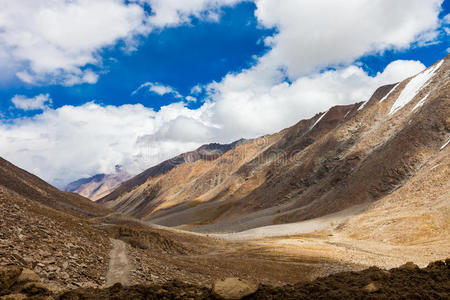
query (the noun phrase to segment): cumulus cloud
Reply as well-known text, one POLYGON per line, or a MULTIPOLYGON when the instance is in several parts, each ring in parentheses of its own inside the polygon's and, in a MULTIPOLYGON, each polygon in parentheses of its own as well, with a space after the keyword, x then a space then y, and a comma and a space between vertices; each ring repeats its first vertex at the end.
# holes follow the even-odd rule
POLYGON ((15 95, 11 100, 15 107, 22 110, 42 110, 48 107, 48 105, 52 103, 52 99, 51 99, 49 94, 40 94, 34 97, 30 98, 29 98, 23 95, 15 95))
POLYGON ((75 0, 71 1, 61 0, 26 0, 20 1, 0 0, 0 65, 1 69, 0 78, 10 78, 15 75, 21 80, 30 84, 54 84, 73 85, 83 83, 96 83, 99 75, 85 66, 94 65, 100 68, 102 63, 101 50, 114 45, 120 40, 128 44, 128 49, 135 49, 136 44, 135 37, 144 36, 153 30, 159 28, 178 25, 185 22, 189 22, 192 16, 204 19, 217 20, 212 16, 217 16, 220 6, 234 4, 238 0, 200 0, 182 1, 136 0, 132 1, 116 0, 75 0), (150 4, 152 13, 147 14, 144 6, 145 3, 150 4))
POLYGON ((258 19, 259 23, 267 27, 277 27, 279 32, 272 37, 267 38, 265 42, 272 47, 271 51, 260 60, 261 67, 267 69, 284 67, 289 77, 294 78, 312 70, 317 70, 326 66, 350 63, 360 56, 370 53, 382 52, 387 49, 405 49, 417 42, 427 42, 429 38, 435 38, 440 22, 438 17, 442 0, 399 0, 395 1, 371 0, 351 0, 345 1, 323 0, 314 1, 296 0, 275 1, 271 0, 256 0, 257 9, 255 13, 258 19))
POLYGON ((185 99, 189 102, 196 102, 197 100, 197 98, 192 96, 186 96, 185 99))
POLYGON ((174 88, 170 86, 155 82, 147 82, 145 83, 140 85, 137 89, 132 92, 132 96, 136 94, 141 90, 145 88, 146 89, 150 92, 162 96, 169 94, 170 94, 177 98, 183 98, 183 96, 174 88))
POLYGON ((226 129, 219 134, 225 138, 233 135, 234 131, 246 136, 252 136, 278 130, 291 124, 297 120, 309 117, 334 105, 366 100, 378 85, 396 82, 421 71, 424 67, 420 62, 404 61, 394 62, 387 66, 385 71, 373 77, 367 75, 361 68, 354 65, 355 60, 365 55, 378 53, 391 49, 401 50, 413 46, 421 46, 435 38, 441 22, 438 17, 442 0, 423 1, 419 0, 382 1, 364 0, 337 1, 331 0, 308 1, 288 0, 284 1, 256 0, 256 17, 262 26, 278 28, 277 33, 264 41, 272 49, 257 60, 254 66, 237 73, 230 73, 220 81, 209 84, 206 88, 215 105, 215 119, 226 129), (321 72, 331 66, 334 70, 321 72))
POLYGON ((0 145, 2 145, 2 156, 11 161, 58 186, 62 186, 73 180, 98 173, 107 173, 114 172, 114 165, 121 164, 129 172, 136 173, 180 153, 192 150, 204 143, 213 142, 227 142, 244 137, 251 137, 273 132, 290 125, 321 110, 325 110, 333 105, 350 103, 367 99, 378 85, 395 82, 421 71, 424 67, 421 63, 412 61, 396 61, 387 66, 383 72, 372 78, 359 67, 351 66, 345 68, 302 77, 290 84, 282 83, 267 89, 250 89, 245 95, 236 84, 232 76, 227 77, 220 87, 230 89, 225 93, 221 93, 215 101, 206 101, 199 109, 188 109, 183 102, 173 103, 163 107, 158 111, 140 105, 104 106, 91 102, 78 106, 67 105, 56 109, 49 108, 34 117, 17 119, 12 123, 0 123, 0 145))
POLYGON ((184 134, 192 138, 196 120, 202 115, 202 110, 189 110, 181 103, 176 103, 163 107, 157 112, 141 105, 103 106, 92 102, 79 106, 65 106, 55 109, 48 109, 33 117, 17 119, 12 123, 0 123, 0 145, 2 145, 2 156, 11 161, 58 186, 62 186, 74 179, 98 173, 113 173, 115 164, 121 164, 130 172, 135 173, 141 171, 150 166, 175 155, 182 151, 187 151, 199 146, 199 139, 182 138, 184 134), (139 139, 150 134, 155 134, 162 137, 153 143, 139 139), (173 128, 172 132, 167 132, 166 128, 173 128))
POLYGON ((105 0, 91 1, 87 0, 67 1, 55 1, 51 0, 35 1, 30 0, 22 1, 16 1, 0 0, 0 52, 6 53, 9 59, 17 62, 20 66, 17 75, 20 79, 28 83, 60 83, 68 85, 85 82, 94 83, 98 80, 91 70, 82 68, 88 64, 100 64, 99 50, 115 43, 120 39, 124 39, 143 31, 143 19, 145 15, 142 7, 135 4, 126 5, 124 2, 116 0, 105 0))
POLYGON ((152 13, 149 17, 149 22, 151 26, 160 27, 176 26, 182 23, 189 22, 192 16, 202 19, 213 21, 217 21, 220 14, 220 8, 223 6, 230 6, 243 0, 188 0, 190 1, 182 0, 136 0, 136 2, 149 4, 152 10, 152 13))
POLYGON ((221 82, 213 85, 215 104, 215 111, 214 118, 222 125, 223 129, 219 134, 225 140, 230 140, 237 137, 237 133, 246 137, 252 137, 276 131, 291 125, 301 119, 308 118, 320 111, 324 111, 332 106, 342 104, 349 104, 368 99, 376 88, 381 85, 398 82, 423 70, 426 66, 416 61, 396 61, 389 64, 384 71, 373 77, 368 75, 362 68, 354 65, 339 69, 299 77, 291 83, 285 82, 263 85, 260 80, 254 78, 253 74, 243 73, 236 75, 230 74, 221 82))

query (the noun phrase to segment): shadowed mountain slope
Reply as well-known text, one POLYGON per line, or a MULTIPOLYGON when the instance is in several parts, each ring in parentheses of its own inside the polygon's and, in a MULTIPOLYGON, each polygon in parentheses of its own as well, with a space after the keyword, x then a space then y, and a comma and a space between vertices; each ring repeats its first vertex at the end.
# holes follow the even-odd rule
POLYGON ((0 186, 1 186, 19 195, 24 198, 28 198, 55 209, 77 216, 99 216, 107 214, 111 212, 111 210, 94 203, 83 197, 73 193, 63 192, 54 187, 32 174, 10 163, 2 158, 0 158, 0 186))

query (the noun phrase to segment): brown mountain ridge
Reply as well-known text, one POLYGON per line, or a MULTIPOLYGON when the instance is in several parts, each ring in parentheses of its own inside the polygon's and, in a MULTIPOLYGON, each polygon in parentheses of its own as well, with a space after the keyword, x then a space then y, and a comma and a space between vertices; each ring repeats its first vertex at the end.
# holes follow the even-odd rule
POLYGON ((100 201, 111 208, 152 223, 202 232, 235 232, 263 226, 303 221, 321 217, 348 209, 362 209, 396 191, 421 173, 429 163, 444 153, 445 158, 448 153, 448 147, 441 148, 449 139, 450 125, 449 92, 450 60, 448 56, 423 72, 399 83, 380 87, 374 93, 368 102, 335 107, 308 120, 304 120, 275 134, 251 140, 209 160, 190 161, 154 174, 152 168, 137 176, 100 201))

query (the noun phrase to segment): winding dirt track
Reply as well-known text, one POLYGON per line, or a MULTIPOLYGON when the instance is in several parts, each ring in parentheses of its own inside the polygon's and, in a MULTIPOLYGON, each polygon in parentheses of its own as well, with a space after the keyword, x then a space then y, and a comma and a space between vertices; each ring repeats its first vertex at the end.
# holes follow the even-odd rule
POLYGON ((129 273, 131 268, 129 260, 127 254, 127 250, 126 243, 120 240, 112 239, 111 238, 112 248, 110 255, 110 260, 109 267, 106 280, 107 281, 106 285, 111 286, 116 283, 120 283, 123 285, 129 285, 129 273))

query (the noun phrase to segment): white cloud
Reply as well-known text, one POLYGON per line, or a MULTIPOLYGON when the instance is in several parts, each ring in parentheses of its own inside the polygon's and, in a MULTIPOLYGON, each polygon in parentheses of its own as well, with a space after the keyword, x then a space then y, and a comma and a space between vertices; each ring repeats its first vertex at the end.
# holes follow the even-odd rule
POLYGON ((203 91, 203 87, 200 85, 196 85, 192 87, 190 91, 190 93, 196 95, 202 92, 203 91))
POLYGON ((374 54, 390 49, 405 49, 413 45, 422 46, 434 39, 440 26, 439 13, 442 0, 402 0, 394 1, 352 0, 346 1, 322 0, 314 1, 292 0, 279 1, 269 0, 255 0, 257 8, 255 13, 260 24, 267 27, 275 27, 279 30, 275 35, 266 39, 265 43, 271 47, 270 51, 258 59, 256 65, 239 73, 230 73, 219 82, 213 82, 206 88, 215 104, 215 118, 226 128, 221 134, 223 138, 233 136, 233 132, 239 132, 246 136, 253 136, 281 129, 300 119, 309 117, 334 105, 366 100, 378 85, 398 81, 423 69, 423 65, 418 62, 398 61, 389 65, 385 71, 374 78, 367 75, 362 69, 351 64, 357 59, 368 54, 374 54), (319 72, 326 67, 334 67, 337 71, 319 72), (285 82, 287 76, 292 83, 285 82))
MULTIPOLYGON (((387 49, 400 49, 426 42, 431 38, 439 23, 437 17, 441 1, 401 0, 394 1, 368 0, 330 1, 257 0, 257 18, 263 26, 278 27, 278 33, 265 41, 271 46, 271 50, 259 59, 252 68, 225 76, 221 81, 195 87, 190 91, 193 95, 206 91, 209 97, 199 109, 189 109, 182 103, 173 103, 156 112, 141 105, 103 106, 93 103, 49 109, 34 117, 14 120, 13 124, 0 124, 0 148, 4 157, 51 182, 60 185, 77 178, 101 172, 113 172, 115 164, 121 164, 131 172, 137 172, 181 152, 193 149, 203 143, 215 141, 228 142, 243 137, 252 137, 277 131, 334 105, 366 100, 379 85, 397 82, 422 70, 424 66, 418 61, 394 61, 382 72, 371 78, 361 67, 353 65, 354 60, 368 53, 382 52, 387 49), (326 66, 335 66, 335 70, 320 72, 326 66)), ((94 71, 84 79, 89 70, 82 68, 85 63, 98 63, 97 51, 121 37, 127 38, 140 30, 143 17, 140 5, 144 0, 136 1, 126 7, 123 2, 111 0, 60 2, 52 0, 20 2, 27 18, 18 10, 18 21, 11 21, 14 15, 2 9, 20 1, 0 1, 0 28, 10 21, 18 28, 8 43, 4 44, 4 31, 0 31, 0 64, 8 54, 30 66, 21 73, 23 80, 40 81, 49 74, 56 75, 66 83, 97 80, 94 71), (42 34, 33 16, 41 10, 40 4, 45 2, 48 7, 59 7, 65 16, 67 2, 73 11, 82 14, 91 3, 120 8, 114 16, 104 16, 106 11, 100 12, 102 22, 88 35, 88 39, 71 52, 72 41, 64 41, 63 34, 51 33, 42 34), (119 33, 96 41, 96 36, 112 22, 111 18, 118 22, 110 26, 119 33), (51 55, 42 61, 38 59, 48 50, 51 55), (33 45, 37 45, 36 55, 32 53, 33 45), (17 53, 4 46, 20 49, 17 53), (133 14, 136 19, 128 20, 133 14), (53 54, 55 61, 50 61, 53 54)), ((215 8, 223 3, 232 5, 235 1, 222 2, 210 0, 182 1, 145 0, 152 5, 154 14, 149 17, 154 26, 172 26, 188 21, 191 15, 213 18, 215 8)), ((173 87, 148 82, 142 86, 158 94, 179 94, 173 87)), ((70 37, 71 30, 57 28, 56 32, 65 32, 70 37)))
POLYGON ((221 6, 229 6, 242 1, 242 0, 179 0, 136 0, 136 2, 143 3, 148 3, 151 7, 153 12, 149 19, 149 23, 153 26, 157 27, 176 26, 182 23, 190 22, 191 17, 194 16, 198 18, 213 21, 218 21, 221 6))
POLYGON ((97 75, 91 70, 82 69, 88 64, 98 65, 100 63, 99 50, 107 46, 113 45, 120 39, 130 38, 135 34, 143 32, 143 20, 145 16, 142 7, 134 4, 127 5, 118 0, 98 0, 94 1, 84 0, 68 1, 48 0, 36 1, 30 0, 18 1, 0 0, 0 52, 6 53, 10 60, 16 61, 20 66, 16 72, 18 77, 28 83, 59 83, 70 85, 86 82, 94 84, 97 80, 97 75))
POLYGON ((197 98, 192 96, 186 96, 185 99, 189 102, 196 102, 197 100, 197 98))
POLYGON ((189 110, 181 103, 176 103, 163 107, 157 112, 141 105, 103 106, 90 102, 80 106, 65 106, 55 109, 49 109, 31 118, 15 119, 14 123, 0 124, 0 143, 3 157, 45 179, 56 185, 61 186, 75 179, 89 175, 114 172, 114 166, 119 163, 132 173, 139 172, 150 166, 175 155, 182 151, 191 150, 200 145, 198 139, 190 140, 196 134, 191 131, 196 129, 195 124, 202 113, 202 109, 196 110, 189 110), (169 132, 153 143, 146 142, 138 138, 151 134, 161 135, 162 130, 172 127, 174 132, 169 132), (190 139, 182 138, 185 133, 190 139), (171 133, 178 136, 170 137, 171 133))
POLYGON ((346 1, 322 0, 315 1, 289 0, 282 1, 264 0, 256 0, 257 8, 256 15, 260 23, 268 27, 276 26, 279 30, 278 34, 267 39, 266 43, 272 46, 272 50, 262 58, 260 63, 266 68, 277 68, 281 66, 285 67, 290 78, 295 78, 299 75, 331 65, 350 63, 357 58, 365 54, 379 52, 388 49, 405 49, 415 42, 420 41, 424 42, 424 37, 435 37, 432 33, 440 26, 438 16, 442 0, 399 0, 395 1, 351 0, 346 1))
POLYGON ((169 94, 170 94, 177 98, 183 98, 183 96, 174 88, 170 86, 155 82, 147 82, 145 83, 140 85, 137 89, 133 91, 131 95, 134 95, 144 88, 147 88, 149 92, 155 93, 156 94, 162 96, 169 94))
POLYGON ((42 110, 48 107, 48 105, 52 103, 52 99, 51 99, 49 94, 40 94, 32 98, 29 98, 23 95, 15 95, 11 100, 15 107, 19 109, 26 110, 42 110))
POLYGON ((450 24, 450 13, 448 14, 443 18, 443 22, 446 24, 450 24))
POLYGON ((192 15, 204 19, 216 20, 220 6, 234 4, 237 0, 198 0, 182 1, 137 0, 133 1, 115 0, 38 0, 22 0, 18 1, 0 0, 0 78, 11 79, 14 75, 28 84, 56 84, 71 85, 83 83, 97 83, 98 75, 93 70, 84 68, 89 65, 94 65, 100 68, 102 64, 101 49, 115 45, 119 40, 126 41, 129 50, 135 50, 137 45, 135 38, 149 33, 154 29, 170 26, 175 26, 185 22, 189 22, 192 15), (153 14, 147 15, 143 6, 146 2, 151 5, 153 14))
MULTIPOLYGON (((205 20, 218 21, 221 7, 235 4, 243 0, 134 0, 126 2, 122 0, 42 0, 38 1, 28 0, 16 1, 0 0, 0 78, 15 76, 30 84, 59 84, 72 85, 82 83, 96 83, 99 74, 85 66, 92 65, 102 68, 101 49, 114 45, 120 40, 126 41, 132 51, 137 45, 135 38, 147 34, 153 30, 188 23, 193 16, 205 20), (145 13, 144 4, 151 5, 151 15, 145 13)), ((256 15, 261 25, 268 27, 277 27, 280 33, 265 40, 273 49, 262 58, 260 63, 269 69, 284 67, 291 78, 312 70, 331 64, 348 63, 363 54, 391 48, 400 49, 407 47, 413 42, 425 45, 437 37, 439 21, 437 16, 442 0, 407 0, 389 1, 351 0, 343 2, 327 0, 311 1, 287 0, 283 1, 265 0, 254 0, 257 6, 256 15)), ((448 14, 442 22, 448 22, 448 14)))
POLYGON ((80 106, 65 106, 55 109, 48 108, 43 112, 31 118, 16 119, 13 123, 0 124, 0 143, 3 157, 60 187, 73 180, 98 173, 107 173, 114 172, 114 166, 119 163, 129 172, 136 173, 180 153, 195 149, 202 144, 215 141, 228 142, 243 137, 251 137, 273 132, 290 125, 321 110, 325 110, 333 105, 350 103, 366 99, 378 85, 395 82, 422 70, 425 66, 415 61, 396 61, 387 66, 386 70, 375 77, 370 77, 359 67, 351 66, 338 70, 302 77, 291 84, 283 83, 266 89, 252 88, 245 93, 241 90, 233 77, 229 76, 220 84, 221 92, 215 102, 207 101, 198 109, 189 109, 181 102, 164 106, 157 112, 142 105, 103 106, 90 102, 80 106))
POLYGON ((424 70, 425 66, 419 62, 413 61, 395 61, 388 65, 384 71, 373 77, 364 72, 362 68, 353 65, 343 68, 300 77, 291 83, 284 82, 263 85, 260 80, 254 78, 253 72, 234 75, 228 75, 220 84, 213 84, 215 104, 215 110, 214 119, 222 125, 223 131, 218 133, 225 140, 231 140, 238 137, 238 134, 247 137, 252 137, 276 131, 291 125, 302 119, 312 117, 315 113, 326 110, 332 106, 340 104, 348 104, 360 101, 367 100, 376 88, 381 85, 397 82, 424 70))

